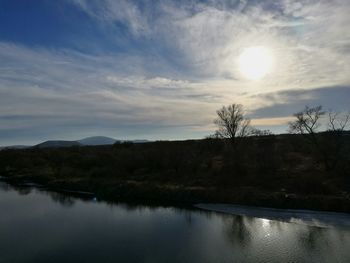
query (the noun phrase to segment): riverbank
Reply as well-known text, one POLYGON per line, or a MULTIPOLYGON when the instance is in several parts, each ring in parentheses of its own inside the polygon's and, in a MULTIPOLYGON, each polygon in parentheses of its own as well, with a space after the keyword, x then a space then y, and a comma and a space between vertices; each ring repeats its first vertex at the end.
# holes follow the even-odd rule
POLYGON ((284 222, 301 224, 310 226, 323 227, 341 227, 350 228, 350 214, 348 213, 331 212, 295 209, 281 209, 261 207, 243 206, 240 205, 205 203, 193 205, 196 207, 204 210, 217 212, 227 214, 244 216, 253 217, 271 220, 275 220, 284 222))
MULTIPOLYGON (((285 135, 285 136, 250 137, 240 141, 236 148, 221 140, 210 139, 202 140, 153 142, 144 144, 118 144, 111 146, 96 146, 88 147, 9 149, 0 151, 0 175, 12 184, 33 183, 43 185, 49 189, 88 192, 93 193, 100 199, 113 202, 118 201, 149 203, 178 203, 183 204, 206 203, 223 203, 280 208, 320 210, 350 213, 350 148, 345 147, 336 167, 332 171, 326 170, 319 156, 313 152, 300 136, 285 135)), ((346 145, 350 147, 350 137, 346 139, 346 145)))
POLYGON ((245 188, 189 187, 177 185, 155 185, 148 183, 142 183, 130 181, 126 182, 109 182, 106 184, 100 181, 86 181, 80 180, 72 181, 48 180, 40 180, 40 178, 35 178, 23 176, 13 176, 11 177, 2 177, 0 180, 15 186, 44 188, 47 190, 63 193, 84 198, 95 198, 98 200, 110 202, 128 202, 142 204, 167 205, 178 205, 183 206, 194 205, 200 203, 206 203, 208 204, 219 203, 239 205, 245 205, 257 207, 265 207, 283 209, 302 209, 350 213, 350 199, 346 197, 336 196, 304 195, 288 194, 281 192, 259 192, 254 189, 245 188))

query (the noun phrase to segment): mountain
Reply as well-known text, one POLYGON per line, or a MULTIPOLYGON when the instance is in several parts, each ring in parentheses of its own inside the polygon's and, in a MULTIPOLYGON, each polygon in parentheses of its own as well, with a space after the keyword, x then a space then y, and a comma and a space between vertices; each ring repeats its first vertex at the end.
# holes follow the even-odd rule
POLYGON ((89 137, 76 141, 78 142, 82 145, 88 146, 105 145, 110 145, 114 144, 117 140, 109 137, 101 136, 92 136, 94 137, 89 137))
POLYGON ((122 142, 141 143, 146 143, 150 141, 141 139, 133 140, 117 140, 113 138, 102 136, 92 136, 94 137, 89 137, 82 139, 74 141, 58 140, 49 140, 38 144, 33 146, 28 146, 16 145, 12 146, 0 147, 0 150, 7 149, 23 149, 32 147, 39 148, 59 148, 63 147, 82 146, 89 146, 108 145, 112 145, 117 142, 124 143, 122 142))
POLYGON ((0 150, 11 149, 24 149, 29 148, 32 146, 24 145, 12 145, 10 146, 6 146, 0 147, 0 150))
POLYGON ((81 146, 81 144, 77 141, 72 141, 54 140, 51 140, 38 144, 32 147, 41 148, 53 148, 68 147, 77 146, 81 146))

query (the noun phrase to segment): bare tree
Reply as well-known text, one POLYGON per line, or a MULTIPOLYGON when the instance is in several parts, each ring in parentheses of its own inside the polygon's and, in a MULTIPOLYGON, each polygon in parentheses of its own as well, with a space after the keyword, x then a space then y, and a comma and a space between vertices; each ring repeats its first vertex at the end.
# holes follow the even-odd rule
POLYGON ((324 155, 326 159, 326 167, 328 170, 332 170, 336 168, 337 164, 339 163, 342 158, 342 151, 345 145, 344 136, 344 131, 347 127, 349 122, 350 113, 342 114, 338 112, 334 112, 330 110, 328 113, 328 129, 325 134, 324 147, 323 152, 324 150, 324 155))
POLYGON ((347 126, 350 118, 350 114, 342 115, 336 112, 328 111, 328 130, 318 135, 317 134, 321 125, 321 119, 327 113, 322 110, 322 106, 310 107, 306 106, 303 111, 294 114, 296 120, 289 123, 289 131, 292 133, 303 134, 313 146, 314 149, 322 159, 327 170, 333 170, 336 166, 340 157, 343 146, 343 132, 347 126))
POLYGON ((321 105, 314 107, 305 106, 304 110, 294 114, 294 117, 296 117, 296 121, 289 122, 289 132, 294 133, 306 135, 310 135, 306 137, 306 138, 310 139, 312 143, 318 145, 318 141, 316 135, 315 135, 318 131, 318 129, 321 125, 320 121, 322 117, 325 113, 322 109, 321 105))
POLYGON ((216 132, 216 136, 223 138, 228 138, 234 145, 236 141, 236 137, 244 137, 249 135, 250 129, 250 119, 244 117, 244 112, 242 104, 232 104, 228 106, 224 106, 217 111, 218 118, 213 121, 218 126, 218 130, 216 132))
MULTIPOLYGON (((304 110, 300 112, 294 114, 296 120, 289 123, 289 131, 292 133, 306 134, 313 135, 317 133, 319 128, 321 125, 320 121, 323 116, 327 113, 322 110, 322 106, 310 107, 306 106, 304 110)), ((342 132, 347 126, 349 122, 350 118, 350 113, 341 115, 339 112, 334 112, 330 109, 328 112, 328 132, 342 132)))
POLYGON ((333 112, 331 109, 328 113, 328 117, 329 121, 328 126, 328 131, 335 132, 343 132, 348 125, 348 124, 350 117, 350 113, 349 113, 342 115, 338 112, 333 112))
POLYGON ((308 134, 314 134, 316 133, 318 128, 321 126, 320 122, 319 122, 321 118, 325 113, 326 112, 322 111, 322 106, 318 106, 314 107, 305 106, 304 110, 294 114, 296 118, 296 120, 292 122, 289 123, 289 130, 291 133, 308 134))

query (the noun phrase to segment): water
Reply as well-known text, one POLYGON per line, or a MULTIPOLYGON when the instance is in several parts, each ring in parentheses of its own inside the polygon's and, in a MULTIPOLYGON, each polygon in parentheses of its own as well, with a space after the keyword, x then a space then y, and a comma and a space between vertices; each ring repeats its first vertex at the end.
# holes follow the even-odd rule
POLYGON ((56 193, 43 191, 33 188, 14 188, 0 182, 0 263, 35 262, 194 262, 202 262, 350 262, 350 229, 342 226, 320 227, 245 216, 228 215, 196 209, 187 209, 139 206, 133 206, 122 204, 110 204, 95 201, 90 196, 88 200, 83 200, 56 193))

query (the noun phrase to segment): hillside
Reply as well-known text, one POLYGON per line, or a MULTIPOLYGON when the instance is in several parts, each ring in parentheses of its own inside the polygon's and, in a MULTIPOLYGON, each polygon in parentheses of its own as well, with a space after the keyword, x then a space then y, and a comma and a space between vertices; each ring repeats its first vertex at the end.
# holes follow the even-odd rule
POLYGON ((324 143, 328 152, 329 161, 336 161, 336 166, 331 170, 326 169, 322 155, 307 144, 301 135, 282 135, 278 136, 249 137, 240 140, 238 145, 234 149, 227 141, 215 139, 180 141, 162 141, 143 144, 124 143, 102 146, 55 148, 36 148, 21 150, 8 149, 0 152, 0 175, 14 181, 27 180, 44 184, 53 188, 64 188, 95 192, 100 198, 114 201, 119 199, 163 202, 222 202, 288 208, 304 208, 350 212, 350 139, 347 135, 342 138, 343 147, 339 159, 333 160, 332 138, 325 137, 331 144, 324 143))
POLYGON ((33 147, 38 148, 52 148, 69 147, 76 146, 80 146, 82 145, 78 142, 76 141, 72 141, 54 140, 50 140, 42 143, 38 144, 33 147))
POLYGON ((71 141, 63 140, 50 140, 37 144, 33 146, 27 145, 13 145, 0 147, 0 150, 9 149, 24 149, 32 147, 41 148, 56 148, 78 146, 93 146, 112 145, 117 142, 122 143, 128 142, 133 143, 146 143, 150 141, 142 139, 128 140, 116 140, 116 139, 104 136, 91 136, 93 137, 88 137, 83 139, 71 141))
POLYGON ((81 144, 84 145, 89 145, 93 146, 98 145, 110 145, 114 144, 117 140, 115 139, 103 136, 95 136, 91 137, 88 137, 77 141, 81 144))

